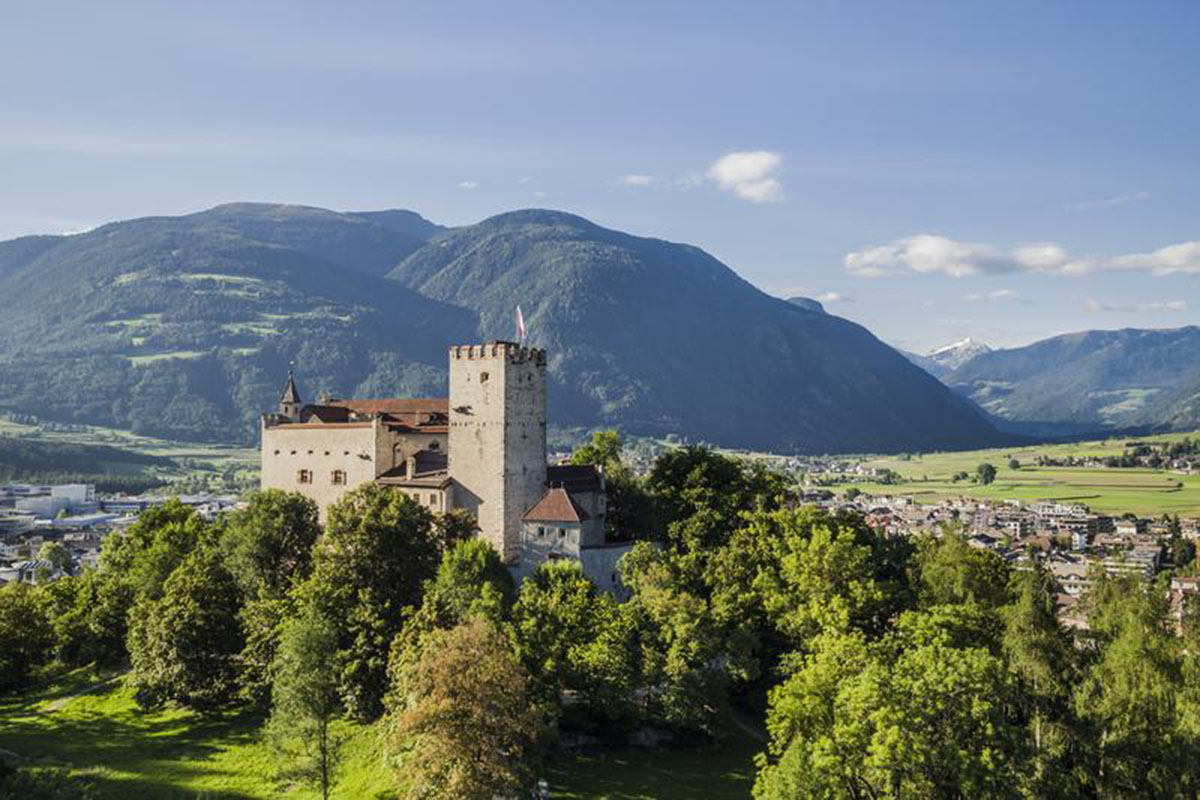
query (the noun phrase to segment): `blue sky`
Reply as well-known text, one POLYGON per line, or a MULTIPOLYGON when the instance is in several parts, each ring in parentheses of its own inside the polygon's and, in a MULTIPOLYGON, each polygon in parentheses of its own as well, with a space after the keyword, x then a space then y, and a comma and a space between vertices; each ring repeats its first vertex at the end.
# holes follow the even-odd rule
POLYGON ((188 212, 235 199, 294 202, 340 209, 411 208, 438 222, 461 225, 513 208, 540 206, 574 211, 610 227, 700 245, 766 291, 820 296, 831 311, 863 323, 885 340, 921 351, 968 335, 1001 346, 1083 328, 1166 327, 1197 323, 1200 312, 1200 3, 1190 2, 460 3, 63 3, 5 2, 0 15, 0 236, 79 230, 112 219, 188 212))

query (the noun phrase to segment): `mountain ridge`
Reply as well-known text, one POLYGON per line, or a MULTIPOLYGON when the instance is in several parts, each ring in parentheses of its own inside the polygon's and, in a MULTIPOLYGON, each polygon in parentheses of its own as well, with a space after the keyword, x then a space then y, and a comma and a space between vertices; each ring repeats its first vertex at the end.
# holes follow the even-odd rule
POLYGON ((289 361, 311 397, 324 390, 345 396, 434 395, 444 392, 446 347, 457 342, 513 336, 513 310, 521 304, 533 344, 549 348, 551 418, 557 426, 579 429, 616 426, 632 433, 657 436, 674 433, 723 445, 809 452, 947 449, 998 443, 1003 438, 981 414, 855 323, 768 296, 699 247, 622 233, 566 212, 526 208, 449 230, 405 211, 347 212, 280 204, 227 204, 180 217, 150 217, 111 223, 81 234, 0 243, 0 293, 15 298, 15 312, 0 319, 0 408, 191 440, 253 441, 259 413, 273 405, 289 361))
POLYGON ((1008 422, 1092 426, 1096 429, 1130 427, 1186 427, 1200 422, 1200 416, 1189 410, 1200 387, 1200 327, 1192 325, 1175 328, 1087 330, 1050 337, 1019 348, 999 349, 977 356, 942 377, 956 392, 974 401, 991 414, 1008 422), (1196 391, 1186 388, 1196 383, 1196 391))
POLYGON ((841 318, 812 311, 764 293, 700 248, 611 230, 566 212, 530 209, 504 213, 439 235, 388 274, 422 294, 477 311, 483 337, 508 330, 513 308, 522 306, 533 343, 549 347, 552 375, 559 375, 558 391, 551 394, 552 416, 568 424, 623 423, 636 433, 705 431, 718 441, 813 451, 832 449, 902 449, 918 444, 947 447, 968 439, 995 441, 992 427, 971 408, 942 393, 938 383, 902 359, 862 327, 841 318), (891 396, 895 408, 881 413, 867 399, 873 391, 891 396), (936 423, 928 409, 942 412, 936 423))

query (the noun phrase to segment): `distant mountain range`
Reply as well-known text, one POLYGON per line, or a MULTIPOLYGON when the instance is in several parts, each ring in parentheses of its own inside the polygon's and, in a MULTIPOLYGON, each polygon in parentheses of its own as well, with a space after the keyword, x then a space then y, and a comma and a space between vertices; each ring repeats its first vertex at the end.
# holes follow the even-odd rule
POLYGON ((615 426, 641 436, 674 434, 724 445, 801 452, 932 450, 993 445, 1004 440, 983 414, 858 325, 824 312, 816 301, 790 302, 767 296, 699 248, 608 230, 569 213, 521 210, 448 231, 408 211, 345 213, 295 206, 236 204, 182 217, 157 217, 113 223, 79 235, 31 237, 0 243, 0 292, 7 308, 0 320, 0 407, 62 421, 110 425, 173 438, 246 442, 255 439, 259 412, 273 406, 291 361, 304 392, 378 396, 444 394, 447 347, 452 343, 513 336, 513 309, 521 304, 533 343, 550 351, 550 420, 563 429, 615 426))
POLYGON ((916 354, 906 351, 901 351, 909 360, 936 377, 941 378, 978 356, 992 351, 987 345, 976 341, 969 337, 963 340, 944 347, 933 350, 923 355, 916 354))
POLYGON ((990 413, 1004 430, 1040 435, 1069 434, 1127 428, 1170 429, 1200 429, 1200 328, 1192 326, 1174 329, 1149 329, 1095 330, 1057 336, 1018 348, 994 350, 967 340, 929 354, 930 365, 918 357, 909 356, 960 394, 990 413))

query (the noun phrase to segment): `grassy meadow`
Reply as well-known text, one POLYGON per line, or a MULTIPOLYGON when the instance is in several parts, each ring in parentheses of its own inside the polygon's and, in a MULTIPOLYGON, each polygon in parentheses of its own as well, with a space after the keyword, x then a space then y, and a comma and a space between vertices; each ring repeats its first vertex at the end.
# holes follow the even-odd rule
POLYGON ((194 480, 218 487, 226 476, 241 482, 257 480, 259 469, 259 453, 257 449, 207 443, 187 443, 145 436, 123 430, 93 426, 80 426, 59 430, 54 425, 42 426, 22 424, 0 416, 0 436, 13 436, 37 441, 84 445, 103 445, 137 453, 168 458, 174 463, 173 467, 131 470, 130 465, 102 464, 81 465, 89 472, 117 474, 143 474, 169 481, 194 480))
MULTIPOLYGON (((0 751, 0 755, 34 765, 69 769, 71 775, 90 782, 101 800, 144 798, 163 800, 286 798, 309 800, 320 795, 305 787, 280 785, 274 778, 276 757, 261 735, 262 715, 244 711, 209 717, 174 709, 150 712, 140 710, 120 676, 101 675, 84 668, 62 675, 37 690, 0 701, 0 751)), ((719 800, 748 797, 753 778, 753 754, 761 745, 741 734, 721 747, 698 750, 628 750, 589 756, 552 755, 546 771, 555 797, 600 800, 712 798, 719 800)), ((345 761, 332 797, 344 800, 395 798, 395 778, 386 760, 379 725, 362 726, 343 724, 345 761)))
POLYGON ((1112 513, 1132 512, 1141 515, 1177 514, 1181 516, 1200 516, 1200 475, 1184 475, 1165 470, 1133 468, 1038 467, 1033 464, 1040 455, 1058 459, 1096 457, 1122 454, 1128 442, 1166 442, 1199 437, 1200 433, 1181 433, 1132 438, 1127 437, 1068 444, 1046 445, 865 459, 865 466, 890 469, 901 475, 905 481, 892 486, 865 480, 836 487, 840 490, 854 486, 870 494, 910 495, 917 499, 930 501, 959 496, 995 500, 1011 499, 1029 501, 1044 499, 1082 502, 1099 512, 1112 513), (974 473, 977 466, 985 462, 993 464, 998 470, 996 481, 987 487, 966 481, 952 482, 952 475, 961 472, 974 473), (1011 470, 1007 464, 1014 458, 1021 462, 1020 470, 1011 470))

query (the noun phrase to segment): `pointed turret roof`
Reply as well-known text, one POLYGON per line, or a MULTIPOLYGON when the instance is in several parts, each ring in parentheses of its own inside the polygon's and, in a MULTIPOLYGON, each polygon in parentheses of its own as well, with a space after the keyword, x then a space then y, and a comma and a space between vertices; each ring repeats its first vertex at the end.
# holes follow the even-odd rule
POLYGON ((280 399, 281 404, 300 404, 301 400, 294 381, 293 372, 289 370, 287 383, 280 399))
POLYGON ((590 518, 588 514, 564 488, 554 487, 547 490, 539 501, 528 511, 523 516, 523 521, 530 522, 559 522, 582 523, 590 518))

